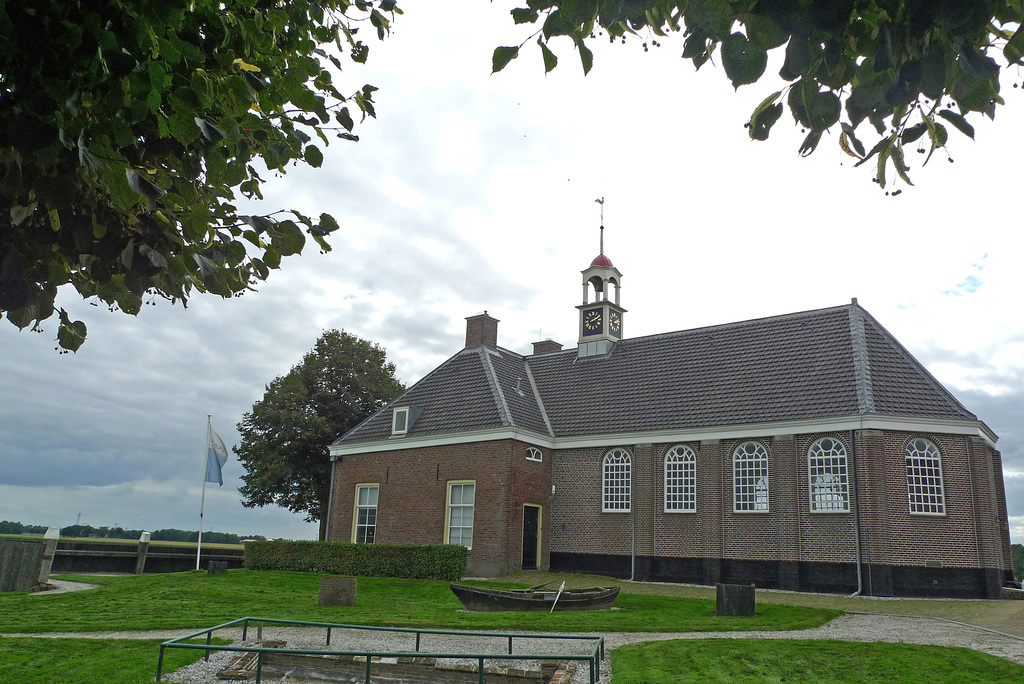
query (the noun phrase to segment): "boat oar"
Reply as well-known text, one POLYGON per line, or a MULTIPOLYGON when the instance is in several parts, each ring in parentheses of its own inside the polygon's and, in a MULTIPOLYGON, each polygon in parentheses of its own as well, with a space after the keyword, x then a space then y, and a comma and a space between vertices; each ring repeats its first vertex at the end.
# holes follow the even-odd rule
POLYGON ((550 612, 549 610, 549 615, 552 614, 555 607, 565 587, 565 581, 562 581, 553 603, 550 612))
POLYGON ((539 589, 548 585, 552 583, 557 580, 549 580, 549 581, 529 588, 525 591, 531 591, 539 589))

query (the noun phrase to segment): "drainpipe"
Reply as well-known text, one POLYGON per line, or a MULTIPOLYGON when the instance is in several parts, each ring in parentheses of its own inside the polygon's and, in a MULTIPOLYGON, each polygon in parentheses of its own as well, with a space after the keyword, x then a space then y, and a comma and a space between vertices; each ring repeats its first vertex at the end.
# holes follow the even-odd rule
POLYGON ((634 485, 634 463, 637 452, 636 444, 633 448, 633 455, 630 462, 630 504, 631 508, 630 512, 631 528, 631 572, 630 581, 635 581, 636 544, 636 501, 635 499, 636 489, 634 485))
POLYGON ((858 512, 859 504, 859 497, 857 493, 857 481, 855 465, 856 457, 855 431, 851 429, 849 435, 851 450, 851 454, 848 471, 853 485, 851 489, 853 496, 852 504, 854 517, 855 537, 855 549, 858 589, 850 596, 853 597, 861 595, 863 590, 861 553, 859 516, 858 512))

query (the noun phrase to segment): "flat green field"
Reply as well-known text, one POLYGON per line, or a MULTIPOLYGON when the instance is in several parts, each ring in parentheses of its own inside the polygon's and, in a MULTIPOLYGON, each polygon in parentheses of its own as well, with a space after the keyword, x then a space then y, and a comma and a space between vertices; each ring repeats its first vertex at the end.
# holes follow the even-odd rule
MULTIPOLYGON (((219 575, 195 572, 135 576, 67 577, 100 585, 97 589, 57 594, 0 593, 0 631, 7 633, 47 633, 58 638, 0 637, 0 682, 82 684, 141 684, 153 681, 160 642, 149 640, 86 639, 59 637, 60 632, 167 629, 197 629, 248 616, 387 626, 582 632, 586 633, 793 630, 819 626, 847 610, 931 615, 970 622, 1019 621, 1017 601, 892 601, 832 596, 758 592, 757 614, 752 618, 721 618, 714 614, 714 588, 624 582, 614 610, 589 613, 466 613, 443 581, 358 578, 358 605, 351 608, 325 608, 317 605, 319 574, 236 570, 219 575)), ((620 647, 611 652, 613 684, 673 684, 677 682, 847 682, 889 684, 908 682, 1023 682, 1024 665, 962 648, 817 640, 728 638, 649 642, 620 647)), ((478 582, 485 586, 525 586, 553 579, 566 579, 568 587, 616 584, 610 578, 529 574, 507 578, 503 584, 478 582)), ((201 654, 171 649, 166 672, 195 660, 201 654)))

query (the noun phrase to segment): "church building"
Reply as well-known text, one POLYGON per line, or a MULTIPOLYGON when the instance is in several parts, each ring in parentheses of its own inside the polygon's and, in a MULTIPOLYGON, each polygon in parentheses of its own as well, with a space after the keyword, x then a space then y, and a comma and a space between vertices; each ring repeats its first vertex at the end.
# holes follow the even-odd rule
POLYGON ((761 588, 871 595, 997 598, 1013 574, 1006 503, 996 434, 949 392, 855 300, 840 306, 635 338, 627 338, 621 274, 604 252, 583 271, 577 347, 568 349, 551 340, 534 343, 532 353, 523 354, 498 346, 498 320, 486 313, 467 318, 465 346, 380 411, 338 439, 330 448, 333 468, 328 534, 330 540, 363 543, 463 544, 469 548, 468 576, 495 576, 522 569, 593 573, 637 580, 694 583, 752 583, 761 588))

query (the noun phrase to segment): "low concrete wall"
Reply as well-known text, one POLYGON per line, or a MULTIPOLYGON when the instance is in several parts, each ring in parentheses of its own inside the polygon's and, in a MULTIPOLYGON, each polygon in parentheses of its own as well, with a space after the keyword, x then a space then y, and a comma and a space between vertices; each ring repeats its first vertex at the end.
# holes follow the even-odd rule
MULTIPOLYGON (((56 550, 51 572, 55 574, 68 573, 118 573, 131 574, 136 573, 139 556, 139 543, 123 544, 79 541, 67 542, 61 540, 56 550)), ((147 573, 176 572, 194 570, 196 566, 196 547, 180 547, 149 544, 147 551, 143 571, 147 573)), ((225 561, 229 569, 243 568, 244 549, 208 549, 204 545, 200 560, 200 569, 206 569, 210 561, 225 561)))
POLYGON ((25 541, 3 540, 0 544, 0 592, 30 591, 37 583, 43 561, 44 545, 43 541, 25 541))

